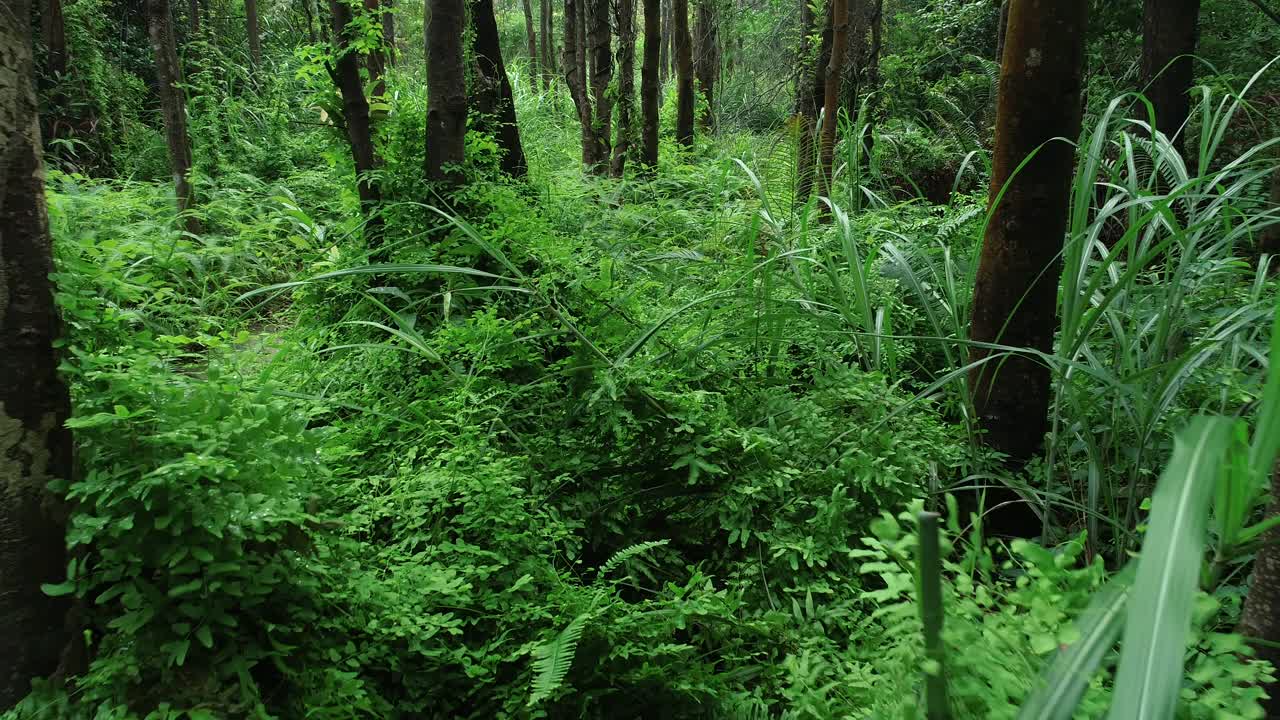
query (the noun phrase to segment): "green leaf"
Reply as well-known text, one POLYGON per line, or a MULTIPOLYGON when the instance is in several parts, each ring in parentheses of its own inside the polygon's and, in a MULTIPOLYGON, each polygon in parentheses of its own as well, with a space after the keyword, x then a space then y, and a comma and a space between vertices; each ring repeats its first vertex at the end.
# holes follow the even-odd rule
POLYGON ((576 654, 576 649, 590 615, 585 613, 572 620, 554 640, 539 647, 535 652, 537 658, 533 664, 534 676, 529 704, 534 705, 545 699, 561 687, 576 654))
POLYGON ((40 586, 42 591, 47 595, 51 597, 59 597, 72 594, 75 590, 75 584, 73 580, 68 580, 61 583, 53 584, 45 583, 40 586))
POLYGON ((1174 453, 1157 486, 1152 501, 1152 507, 1126 621, 1126 630, 1114 688, 1114 699, 1108 717, 1112 720, 1166 720, 1173 717, 1183 678, 1184 655, 1203 558, 1208 509, 1225 453, 1231 440, 1232 419, 1199 417, 1176 436, 1174 453))

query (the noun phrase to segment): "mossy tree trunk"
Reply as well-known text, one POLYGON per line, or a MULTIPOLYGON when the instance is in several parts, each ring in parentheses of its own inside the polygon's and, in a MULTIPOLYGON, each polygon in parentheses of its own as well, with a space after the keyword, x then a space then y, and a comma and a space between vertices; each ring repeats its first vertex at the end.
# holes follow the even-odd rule
MULTIPOLYGON (((1050 353, 1057 326, 1056 304, 1075 153, 1069 143, 1052 138, 1076 139, 1081 127, 1080 105, 1088 0, 1011 0, 999 90, 989 216, 975 284, 970 339, 979 343, 993 343, 1050 353), (1034 152, 1034 157, 1014 176, 1015 169, 1034 152)), ((1019 466, 1041 452, 1050 398, 1051 379, 1049 367, 1034 357, 1018 354, 994 359, 970 371, 970 392, 985 443, 1019 466)), ((1009 505, 1006 522, 992 515, 988 524, 996 534, 1036 534, 1024 505, 1009 505), (1002 525, 1016 526, 1004 533, 1002 525)), ((974 345, 969 360, 982 362, 994 352, 974 345)))
POLYGON ((798 206, 807 203, 812 193, 815 177, 816 157, 817 119, 825 96, 824 75, 830 58, 832 38, 831 5, 827 5, 827 12, 817 54, 813 54, 809 45, 815 20, 806 0, 802 0, 802 26, 805 30, 805 38, 802 42, 802 51, 798 69, 797 90, 795 111, 797 123, 797 176, 795 202, 798 206))
POLYGON ((64 425, 70 410, 69 391, 56 372, 58 361, 53 344, 61 332, 50 277, 53 267, 44 193, 44 175, 33 78, 33 54, 27 24, 30 0, 0 0, 0 83, 0 629, 0 708, 9 708, 29 692, 31 679, 57 673, 73 638, 64 621, 70 604, 44 595, 40 585, 64 581, 66 569, 65 518, 61 502, 47 487, 51 480, 70 477, 73 439, 64 425))
POLYGON ((694 84, 692 61, 692 41, 688 19, 688 0, 673 0, 673 42, 676 68, 677 90, 677 115, 675 132, 676 142, 685 147, 692 147, 694 139, 694 115, 695 111, 694 84))
POLYGON ((526 39, 529 57, 531 78, 536 83, 540 73, 540 57, 531 0, 522 0, 522 9, 525 20, 526 39))
POLYGON ((1197 46, 1200 0, 1145 0, 1143 18, 1143 44, 1141 74, 1143 91, 1154 107, 1156 129, 1171 139, 1180 154, 1184 154, 1185 140, 1180 132, 1190 113, 1190 94, 1194 70, 1192 56, 1197 46))
POLYGON ((581 6, 591 0, 565 0, 564 57, 563 62, 566 81, 578 115, 581 135, 582 161, 584 167, 592 167, 596 162, 596 146, 592 125, 592 106, 587 92, 586 61, 587 50, 583 42, 580 26, 584 19, 584 14, 581 6))
MULTIPOLYGON (((1263 641, 1255 644, 1256 656, 1269 662, 1276 667, 1280 667, 1280 528, 1273 528, 1263 536, 1263 543, 1256 555, 1250 584, 1238 630, 1246 638, 1263 641)), ((1280 718, 1280 682, 1272 682, 1265 689, 1270 697, 1265 703, 1266 718, 1280 718)), ((1280 515, 1280 463, 1272 474, 1271 501, 1267 511, 1267 517, 1280 515)))
POLYGON ((721 62, 719 31, 719 15, 717 7, 718 0, 697 0, 695 27, 696 48, 695 73, 699 92, 702 94, 705 106, 699 119, 702 127, 708 131, 713 131, 715 126, 715 87, 720 74, 721 62))
MULTIPOLYGON (((832 0, 830 20, 832 27, 832 42, 824 80, 823 120, 819 158, 819 193, 831 200, 832 194, 835 145, 840 103, 840 93, 843 63, 845 59, 849 25, 848 0, 832 0)), ((820 216, 827 216, 824 204, 820 209, 820 216)))
POLYGON ((257 0, 244 0, 245 19, 250 61, 255 68, 261 65, 262 57, 260 31, 257 0))
POLYGON ((511 86, 500 50, 498 32, 492 0, 472 0, 470 5, 473 28, 473 50, 476 66, 472 96, 481 124, 481 128, 495 137, 500 153, 500 169, 511 177, 524 177, 527 173, 527 165, 521 142, 511 86))
POLYGON ((158 91, 162 110, 167 146, 176 189, 178 211, 184 218, 185 230, 197 235, 201 230, 199 222, 191 212, 196 205, 196 196, 191 177, 193 164, 191 143, 187 123, 185 91, 182 86, 182 71, 176 53, 169 0, 146 0, 148 32, 155 60, 158 91))
POLYGON ((610 23, 610 0, 587 0, 591 5, 589 39, 591 62, 591 88, 594 105, 592 132, 595 145, 594 158, 591 168, 593 173, 603 175, 609 172, 613 108, 613 98, 609 88, 613 78, 612 35, 610 23))
POLYGON ((427 43, 428 65, 427 162, 427 176, 429 180, 455 185, 463 181, 462 165, 464 161, 464 151, 467 111, 467 101, 463 63, 463 39, 465 32, 465 9, 462 0, 429 0, 430 17, 427 43))
POLYGON ((618 119, 611 166, 611 174, 615 177, 623 177, 627 156, 634 151, 634 120, 635 98, 634 78, 635 74, 635 34, 634 23, 635 11, 634 0, 617 0, 615 7, 615 26, 618 39, 617 59, 619 76, 617 85, 618 101, 618 119))
POLYGON ((641 85, 641 99, 643 123, 642 132, 642 147, 640 157, 640 164, 646 173, 651 174, 655 171, 658 163, 659 139, 659 129, 660 83, 662 31, 661 24, 661 0, 643 0, 644 24, 644 46, 641 85))
POLYGON ((551 0, 541 0, 540 11, 540 18, 541 38, 540 38, 542 81, 544 91, 549 91, 553 77, 556 71, 554 56, 553 6, 551 0))

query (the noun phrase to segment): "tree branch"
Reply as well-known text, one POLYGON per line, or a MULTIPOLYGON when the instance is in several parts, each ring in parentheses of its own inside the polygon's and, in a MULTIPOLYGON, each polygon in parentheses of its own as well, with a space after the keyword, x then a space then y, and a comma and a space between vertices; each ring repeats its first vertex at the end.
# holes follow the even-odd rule
POLYGON ((1261 0, 1247 0, 1252 4, 1258 8, 1263 13, 1269 17, 1273 21, 1280 25, 1280 13, 1270 8, 1261 0))

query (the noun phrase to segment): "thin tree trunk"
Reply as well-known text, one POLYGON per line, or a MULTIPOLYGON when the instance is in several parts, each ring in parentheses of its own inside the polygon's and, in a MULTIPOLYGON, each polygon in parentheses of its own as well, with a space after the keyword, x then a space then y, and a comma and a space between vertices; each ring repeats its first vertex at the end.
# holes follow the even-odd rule
POLYGON ((673 0, 673 20, 674 52, 676 59, 677 91, 677 114, 675 136, 678 143, 687 148, 692 147, 694 139, 694 81, 692 63, 692 43, 688 21, 688 0, 673 0))
MULTIPOLYGON (((1265 228, 1260 235, 1258 246, 1260 252, 1276 255, 1280 255, 1280 221, 1265 228)), ((1272 170, 1269 196, 1270 210, 1274 213, 1280 214, 1280 157, 1277 157, 1278 165, 1272 170)), ((1280 261, 1280 257, 1275 260, 1280 261)))
POLYGON ((333 23, 332 35, 334 39, 335 67, 332 71, 333 78, 342 98, 344 122, 357 178, 357 189, 365 222, 366 245, 373 250, 381 244, 382 219, 378 212, 382 201, 380 189, 372 176, 380 164, 373 143, 370 109, 361 80, 359 54, 353 47, 353 34, 356 30, 351 8, 345 0, 329 0, 333 23))
POLYGON ((258 17, 257 0, 244 0, 246 29, 251 63, 256 67, 261 65, 262 59, 259 22, 258 17))
MULTIPOLYGON (((366 60, 366 67, 369 77, 370 90, 369 97, 374 98, 380 98, 386 95, 385 82, 386 56, 383 47, 373 47, 368 52, 366 60)), ((383 16, 380 0, 363 0, 364 11, 367 17, 377 23, 383 30, 383 38, 385 41, 385 28, 382 24, 383 16)))
POLYGON ((521 143, 514 105, 513 93, 501 54, 493 0, 471 0, 471 14, 474 31, 472 48, 476 64, 473 99, 484 130, 495 137, 499 148, 501 170, 512 177, 524 177, 527 173, 527 164, 521 143))
MULTIPOLYGON (((316 17, 318 10, 315 0, 304 0, 303 4, 303 8, 306 19, 308 42, 313 45, 317 44, 319 40, 316 29, 316 17)), ((192 3, 193 8, 197 6, 194 0, 192 3)))
POLYGON ((1009 8, 1009 4, 1010 0, 1002 0, 1000 7, 997 32, 997 41, 995 59, 997 63, 1001 63, 1005 44, 1005 35, 1007 31, 1009 8))
POLYGON ((661 0, 643 0, 644 24, 644 48, 642 65, 641 98, 643 123, 642 132, 642 149, 640 157, 640 164, 646 174, 652 175, 658 164, 659 141, 659 96, 660 52, 662 40, 661 19, 661 0))
POLYGON ((398 51, 394 7, 394 0, 383 0, 382 15, 381 19, 384 53, 385 51, 386 67, 395 67, 398 51))
POLYGON ((182 85, 182 73, 176 53, 168 0, 147 0, 148 31, 155 59, 158 88, 166 133, 166 139, 175 185, 178 213, 183 216, 186 230, 196 235, 201 230, 199 222, 191 212, 196 204, 194 188, 190 178, 193 165, 191 143, 187 128, 186 99, 182 85))
POLYGON ((526 35, 532 81, 536 84, 540 73, 539 64, 539 53, 537 39, 537 32, 535 28, 531 0, 522 0, 522 7, 525 19, 526 35))
POLYGON ((1194 71, 1192 56, 1196 49, 1200 0, 1145 0, 1143 20, 1143 47, 1141 69, 1143 91, 1154 107, 1156 129, 1172 140, 1179 153, 1185 156, 1183 134, 1179 132, 1187 120, 1190 110, 1190 93, 1194 71))
MULTIPOLYGON (((1246 638, 1261 641, 1255 644, 1256 658, 1266 660, 1275 667, 1280 667, 1280 528, 1273 528, 1263 535, 1262 544, 1255 557, 1252 575, 1238 630, 1246 638)), ((1280 682, 1273 681, 1263 688, 1270 697, 1264 704, 1267 719, 1280 717, 1280 682)), ((1271 518, 1280 514, 1280 463, 1272 474, 1271 499, 1266 515, 1271 518)))
POLYGON ((465 10, 462 0, 428 0, 430 16, 427 38, 428 65, 427 164, 427 179, 456 185, 462 183, 467 109, 462 40, 465 32, 465 10))
POLYGON ((634 0, 617 0, 615 24, 618 36, 618 64, 620 76, 618 82, 618 119, 616 140, 614 144, 611 170, 613 177, 622 177, 627 157, 634 149, 634 134, 633 119, 635 99, 634 79, 635 75, 635 57, 634 0))
POLYGON ((659 67, 659 79, 660 87, 665 86, 671 74, 672 62, 671 58, 672 52, 672 27, 674 18, 671 8, 673 0, 660 0, 662 20, 660 24, 661 33, 659 67))
POLYGON ((46 488, 51 480, 68 478, 72 467, 72 437, 64 424, 70 414, 69 392, 56 371, 58 360, 53 344, 61 334, 50 276, 53 268, 44 193, 44 177, 30 37, 25 21, 30 11, 29 0, 0 0, 0 75, 0 349, 0 508, 0 628, 0 708, 12 707, 29 692, 31 679, 57 674, 74 636, 65 620, 71 604, 45 595, 40 585, 64 581, 66 566, 65 515, 61 500, 46 488))
MULTIPOLYGON (((1011 0, 999 90, 996 134, 989 202, 991 207, 976 278, 970 336, 975 343, 993 343, 1050 353, 1057 324, 1056 303, 1075 152, 1069 143, 1052 138, 1076 139, 1081 127, 1081 91, 1089 0, 1011 0)), ((1049 368, 1036 358, 1018 354, 992 360, 969 371, 970 391, 985 444, 1006 456, 1017 467, 1041 452, 1052 383, 1049 368)), ((1032 536, 1040 530, 1031 509, 1017 503, 987 518, 993 534, 1032 536)), ((969 360, 979 363, 994 354, 988 348, 973 346, 969 360)))
POLYGON ((703 97, 705 105, 700 120, 702 127, 708 131, 712 131, 715 125, 714 98, 715 85, 719 77, 721 60, 720 53, 718 23, 717 0, 697 0, 695 24, 696 46, 695 72, 699 89, 703 97))
MULTIPOLYGON (((832 40, 832 6, 828 4, 818 51, 812 65, 805 65, 810 53, 807 48, 799 64, 797 86, 796 113, 798 124, 796 205, 803 205, 809 201, 815 181, 817 121, 825 93, 824 76, 830 60, 832 40)), ((811 12, 807 11, 807 21, 802 13, 802 19, 811 30, 815 21, 811 12)), ((806 7, 809 0, 800 0, 806 7)))
POLYGON ((542 75, 541 80, 544 91, 550 91, 552 79, 555 72, 555 65, 553 60, 554 52, 553 7, 551 0, 541 0, 540 7, 541 51, 541 65, 542 75))
POLYGON ((189 0, 188 7, 188 12, 189 32, 191 41, 195 41, 199 37, 201 25, 201 10, 199 0, 189 0))
POLYGON ((42 13, 42 38, 46 47, 47 72, 51 75, 57 77, 65 76, 67 70, 68 56, 65 29, 65 24, 61 0, 47 0, 42 13))
POLYGON ((582 42, 580 26, 583 21, 583 13, 580 6, 590 0, 565 0, 564 57, 564 69, 571 96, 578 114, 581 133, 582 161, 584 167, 594 166, 596 147, 592 130, 592 110, 586 87, 586 49, 582 42))
POLYGON ((609 172, 613 100, 609 91, 613 74, 610 20, 610 0, 594 0, 591 16, 590 41, 592 64, 591 86, 594 102, 593 134, 596 147, 592 172, 603 175, 609 172))
MULTIPOLYGON (((832 41, 831 52, 826 71, 819 167, 820 193, 830 199, 832 198, 833 167, 842 70, 842 65, 846 55, 846 46, 848 33, 849 15, 847 0, 832 0, 832 41)), ((819 207, 820 216, 826 217, 825 205, 819 207)))

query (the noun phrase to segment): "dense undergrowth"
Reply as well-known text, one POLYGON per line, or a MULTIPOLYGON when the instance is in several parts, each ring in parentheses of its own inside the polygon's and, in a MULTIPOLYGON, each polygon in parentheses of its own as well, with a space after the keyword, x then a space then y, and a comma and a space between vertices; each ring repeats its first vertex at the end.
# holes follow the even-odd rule
MULTIPOLYGON (((528 186, 492 180, 492 149, 473 139, 469 186, 444 212, 419 183, 424 97, 392 74, 397 101, 381 126, 391 263, 369 266, 343 149, 329 127, 294 135, 289 144, 326 148, 265 169, 266 145, 290 135, 264 113, 268 134, 235 134, 236 112, 219 113, 220 138, 235 138, 240 151, 206 161, 205 236, 178 234, 163 186, 52 172, 49 195, 81 474, 64 489, 75 503, 68 582, 47 591, 79 597, 95 661, 71 691, 39 690, 12 714, 22 718, 684 717, 916 718, 924 657, 913 572, 913 509, 948 507, 947 490, 1010 483, 1037 499, 1049 527, 1040 544, 987 542, 978 523, 950 514, 945 593, 952 701, 959 717, 1015 718, 1047 657, 1080 637, 1073 621, 1137 545, 1136 525, 1178 428, 1200 411, 1248 417, 1262 386, 1277 284, 1249 253, 1251 237, 1271 219, 1261 207, 1268 146, 1218 147, 1232 97, 1206 97, 1199 168, 1182 168, 1118 109, 1099 108, 1082 145, 1063 295, 1050 459, 1013 478, 974 443, 964 388, 969 287, 985 217, 981 159, 955 135, 941 205, 914 198, 930 146, 906 121, 886 128, 868 175, 843 180, 832 225, 790 205, 792 140, 787 133, 731 132, 684 155, 665 145, 656 182, 582 178, 564 96, 535 92, 513 71, 533 177, 528 186)), ((1271 673, 1229 632, 1240 614, 1244 563, 1234 563, 1214 592, 1199 594, 1179 718, 1260 717, 1254 681, 1271 673)), ((1096 717, 1109 705, 1113 657, 1088 687, 1077 716, 1096 717)), ((845 169, 859 167, 855 143, 845 142, 845 169)))

